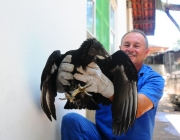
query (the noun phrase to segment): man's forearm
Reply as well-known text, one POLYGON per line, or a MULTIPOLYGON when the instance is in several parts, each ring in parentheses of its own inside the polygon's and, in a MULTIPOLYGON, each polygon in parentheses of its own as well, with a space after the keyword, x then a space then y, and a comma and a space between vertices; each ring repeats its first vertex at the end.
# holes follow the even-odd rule
MULTIPOLYGON (((137 111, 136 118, 138 118, 146 112, 152 108, 153 108, 153 104, 151 100, 146 96, 143 94, 138 94, 138 106, 137 111)), ((109 98, 112 102, 113 101, 114 95, 113 95, 109 98)))
POLYGON ((140 93, 139 95, 138 93, 138 104, 136 118, 138 118, 142 115, 149 110, 153 108, 153 104, 151 100, 146 96, 145 95, 140 93))
POLYGON ((114 95, 113 95, 109 98, 112 102, 113 101, 114 95))

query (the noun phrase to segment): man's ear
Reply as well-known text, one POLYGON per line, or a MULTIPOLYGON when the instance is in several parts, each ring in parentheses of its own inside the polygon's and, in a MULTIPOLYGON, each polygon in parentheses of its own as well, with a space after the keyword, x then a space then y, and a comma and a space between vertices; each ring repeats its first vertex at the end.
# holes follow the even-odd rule
POLYGON ((144 51, 146 51, 145 54, 145 59, 147 57, 150 51, 150 49, 148 48, 144 51))
POLYGON ((120 51, 121 50, 121 46, 119 46, 120 51))

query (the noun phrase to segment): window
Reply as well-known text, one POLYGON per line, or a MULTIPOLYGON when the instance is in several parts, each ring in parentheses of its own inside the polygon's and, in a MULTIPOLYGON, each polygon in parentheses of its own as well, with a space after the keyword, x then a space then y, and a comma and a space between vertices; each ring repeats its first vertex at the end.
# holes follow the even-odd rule
POLYGON ((87 0, 87 38, 94 37, 95 37, 101 42, 108 52, 113 53, 114 53, 115 49, 115 11, 117 4, 116 0, 87 0))
POLYGON ((115 51, 115 14, 114 10, 112 6, 109 7, 111 7, 110 10, 110 48, 111 46, 110 53, 116 52, 115 51))
POLYGON ((111 46, 110 52, 113 53, 115 52, 115 36, 116 38, 115 29, 115 13, 117 6, 117 0, 111 0, 110 3, 111 4, 110 7, 110 48, 111 46))
POLYGON ((95 36, 95 5, 94 0, 87 0, 87 20, 86 18, 87 22, 86 20, 87 24, 87 34, 88 38, 94 36, 95 36))

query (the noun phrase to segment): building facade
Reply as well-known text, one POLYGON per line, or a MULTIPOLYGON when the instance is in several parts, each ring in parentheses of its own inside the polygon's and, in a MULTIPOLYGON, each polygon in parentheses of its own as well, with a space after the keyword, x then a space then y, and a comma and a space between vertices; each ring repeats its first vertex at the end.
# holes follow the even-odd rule
POLYGON ((57 115, 57 121, 50 122, 42 110, 40 103, 40 86, 41 74, 49 55, 55 50, 61 50, 61 54, 69 50, 77 49, 86 38, 95 37, 101 42, 111 54, 118 49, 122 35, 128 30, 128 19, 127 21, 128 10, 126 5, 126 1, 118 0, 48 0, 44 1, 38 0, 15 0, 0 0, 0 47, 1 45, 0 58, 1 69, 0 76, 0 92, 1 96, 0 101, 0 140, 24 140, 22 139, 30 140, 60 140, 60 134, 61 120, 63 115, 69 112, 76 112, 86 116, 86 110, 64 110, 63 108, 66 101, 60 101, 58 97, 64 97, 63 93, 58 95, 55 102, 57 115))

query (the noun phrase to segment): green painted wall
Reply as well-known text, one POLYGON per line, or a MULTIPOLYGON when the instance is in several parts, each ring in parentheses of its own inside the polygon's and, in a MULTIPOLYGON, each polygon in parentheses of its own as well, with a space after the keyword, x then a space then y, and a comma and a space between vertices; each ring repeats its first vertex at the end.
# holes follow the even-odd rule
POLYGON ((110 18, 109 13, 109 0, 96 0, 96 36, 99 41, 103 44, 107 51, 111 50, 110 49, 110 21, 109 16, 110 18))

